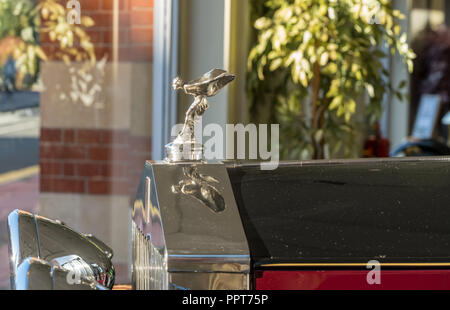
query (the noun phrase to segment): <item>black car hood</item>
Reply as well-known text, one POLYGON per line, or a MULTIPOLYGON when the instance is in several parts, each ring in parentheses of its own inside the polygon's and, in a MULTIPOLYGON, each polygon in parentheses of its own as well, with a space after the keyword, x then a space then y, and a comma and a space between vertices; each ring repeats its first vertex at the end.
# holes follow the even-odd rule
POLYGON ((441 158, 334 161, 283 163, 274 171, 263 171, 256 164, 228 165, 228 171, 249 244, 251 255, 255 265, 286 263, 360 263, 375 259, 385 262, 450 262, 450 157, 441 158))

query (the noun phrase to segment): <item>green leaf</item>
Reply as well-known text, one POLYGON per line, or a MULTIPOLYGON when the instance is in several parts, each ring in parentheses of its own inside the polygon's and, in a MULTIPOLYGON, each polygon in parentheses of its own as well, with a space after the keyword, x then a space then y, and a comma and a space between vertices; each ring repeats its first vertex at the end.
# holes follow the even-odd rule
POLYGON ((319 63, 321 66, 325 66, 328 62, 329 54, 326 52, 325 52, 321 55, 319 63))
POLYGON ((367 83, 366 82, 365 86, 368 93, 371 98, 375 97, 375 93, 374 88, 371 84, 367 83))
POLYGON ((324 135, 324 130, 322 129, 318 129, 320 130, 317 130, 314 136, 316 142, 320 142, 322 139, 324 135))
POLYGON ((272 22, 269 18, 265 17, 261 17, 255 21, 254 27, 259 30, 262 30, 268 28, 272 23, 272 22))
POLYGON ((350 114, 354 114, 356 111, 356 103, 354 99, 350 99, 348 105, 348 111, 350 114))
POLYGON ((341 95, 339 95, 335 97, 331 102, 329 106, 329 110, 333 110, 338 108, 341 104, 343 99, 343 96, 341 95))
POLYGON ((414 69, 414 65, 412 60, 407 60, 407 64, 409 73, 412 73, 414 69))
POLYGON ((331 75, 335 75, 337 72, 337 68, 338 70, 337 64, 333 62, 329 63, 328 64, 325 68, 324 66, 323 73, 326 74, 331 75))
POLYGON ((299 75, 299 78, 301 83, 305 88, 308 87, 308 81, 306 73, 303 71, 301 71, 299 75))
POLYGON ((282 58, 278 58, 276 59, 271 62, 269 70, 271 71, 275 71, 276 70, 281 66, 283 62, 282 58))
MULTIPOLYGON (((353 138, 356 129, 348 126, 348 132, 341 128, 342 124, 354 125, 358 118, 352 118, 358 109, 358 105, 367 105, 368 119, 375 120, 381 115, 383 94, 391 89, 391 72, 384 67, 382 60, 390 52, 402 58, 411 73, 415 55, 409 46, 407 34, 403 33, 398 21, 402 14, 394 10, 388 0, 372 0, 381 5, 376 25, 370 23, 370 19, 364 9, 369 1, 355 0, 261 0, 251 2, 252 22, 259 20, 255 36, 258 40, 249 54, 248 87, 252 111, 265 111, 269 108, 271 120, 280 123, 280 135, 288 141, 281 142, 284 156, 310 156, 313 151, 311 139, 325 138, 331 150, 337 143, 328 140, 345 139, 342 154, 355 154, 353 138), (312 129, 308 112, 311 108, 313 84, 319 78, 319 102, 328 105, 320 128, 312 129), (319 71, 315 68, 313 64, 319 64, 319 71), (285 100, 276 100, 280 96, 285 100), (354 98, 361 98, 358 102, 354 98)), ((391 93, 399 97, 398 90, 408 88, 403 81, 391 93)))

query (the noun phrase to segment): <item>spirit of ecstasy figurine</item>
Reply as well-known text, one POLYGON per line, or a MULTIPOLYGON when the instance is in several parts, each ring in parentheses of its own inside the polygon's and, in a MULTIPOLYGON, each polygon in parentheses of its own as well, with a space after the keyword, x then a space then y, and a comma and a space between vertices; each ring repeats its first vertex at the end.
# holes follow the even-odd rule
POLYGON ((195 124, 202 116, 208 108, 209 104, 206 98, 214 96, 224 87, 229 83, 234 80, 235 76, 219 69, 213 69, 199 78, 188 83, 184 83, 178 76, 173 82, 173 88, 176 90, 183 90, 187 94, 194 96, 194 101, 191 105, 186 113, 185 122, 183 128, 174 141, 166 146, 166 150, 168 155, 168 160, 172 162, 187 161, 198 161, 202 159, 203 155, 203 146, 201 142, 196 141, 194 131, 195 124))

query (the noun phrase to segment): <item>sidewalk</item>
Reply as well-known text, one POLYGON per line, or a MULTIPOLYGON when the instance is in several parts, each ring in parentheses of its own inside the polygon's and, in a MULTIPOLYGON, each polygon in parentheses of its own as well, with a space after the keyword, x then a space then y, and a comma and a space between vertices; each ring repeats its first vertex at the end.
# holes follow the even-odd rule
POLYGON ((39 178, 38 174, 34 175, 24 179, 2 185, 0 185, 0 223, 6 220, 9 213, 15 209, 19 209, 29 211, 35 211, 38 205, 39 193, 39 178))
MULTIPOLYGON (((40 128, 39 111, 30 109, 28 110, 23 110, 12 113, 0 113, 0 175, 7 172, 11 172, 38 165, 39 151, 39 132, 40 128)), ((0 184, 5 183, 0 180, 0 184)))
POLYGON ((37 212, 39 197, 39 176, 36 172, 35 174, 26 178, 0 185, 0 289, 9 289, 9 260, 7 246, 8 242, 7 219, 8 214, 15 209, 19 209, 33 212, 37 212))
MULTIPOLYGON (((0 224, 7 219, 8 213, 15 209, 33 210, 37 207, 39 190, 39 168, 38 153, 39 125, 40 121, 38 109, 29 109, 6 113, 0 113, 0 224)), ((4 229, 0 227, 0 232, 4 229)), ((2 239, 0 235, 0 243, 2 239)))
POLYGON ((7 226, 7 218, 9 213, 15 209, 19 209, 37 213, 39 198, 39 163, 38 159, 39 153, 39 130, 40 126, 39 109, 27 109, 6 113, 0 113, 0 289, 9 289, 9 283, 8 231, 7 226))
POLYGON ((9 261, 4 259, 9 257, 8 256, 8 246, 3 244, 0 248, 0 290, 3 290, 10 289, 10 282, 9 265, 9 261))
POLYGON ((39 135, 40 121, 39 110, 35 109, 27 109, 13 112, 5 113, 0 113, 0 137, 30 137, 37 138, 39 135))

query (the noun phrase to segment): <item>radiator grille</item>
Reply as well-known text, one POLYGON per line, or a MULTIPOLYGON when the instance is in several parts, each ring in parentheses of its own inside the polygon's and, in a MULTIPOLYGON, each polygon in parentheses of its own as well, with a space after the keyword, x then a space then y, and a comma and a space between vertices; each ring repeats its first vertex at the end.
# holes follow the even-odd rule
POLYGON ((136 225, 133 220, 132 229, 133 262, 133 282, 135 290, 166 290, 168 286, 167 283, 167 272, 165 255, 162 255, 159 250, 152 245, 150 237, 144 235, 136 225))

